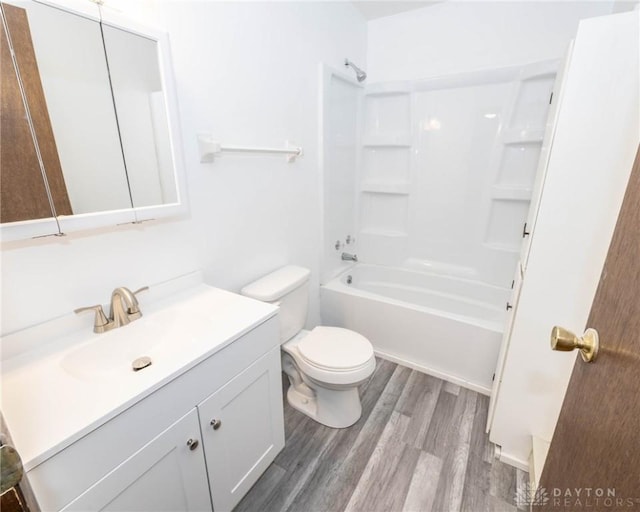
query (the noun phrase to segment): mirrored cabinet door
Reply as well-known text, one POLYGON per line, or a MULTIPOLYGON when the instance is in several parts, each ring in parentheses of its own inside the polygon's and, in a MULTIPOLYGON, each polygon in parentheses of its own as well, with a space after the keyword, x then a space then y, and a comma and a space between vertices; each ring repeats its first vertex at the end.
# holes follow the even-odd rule
MULTIPOLYGON (((39 145, 52 144, 56 147, 71 206, 70 214, 80 214, 123 209, 132 207, 119 137, 116 114, 114 110, 100 25, 98 21, 35 2, 23 3, 26 12, 37 63, 36 69, 26 69, 20 55, 16 56, 20 73, 30 81, 41 81, 53 130, 54 142, 38 134, 37 141, 39 145)), ((30 106, 34 101, 27 90, 27 100, 30 106)), ((45 165, 48 179, 52 171, 49 165, 45 165)), ((12 37, 15 32, 9 19, 9 29, 12 37)))
POLYGON ((120 133, 133 205, 139 207, 176 203, 178 198, 172 156, 167 111, 159 58, 158 41, 106 24, 102 24, 104 43, 110 75, 114 102, 118 118, 120 133))
POLYGON ((2 215, 0 231, 3 240, 25 239, 50 228, 43 219, 50 219, 59 231, 66 232, 179 215, 186 211, 176 103, 166 34, 140 26, 123 17, 104 18, 105 13, 94 3, 81 1, 70 11, 73 0, 0 0, 6 32, 3 36, 2 92, 2 215), (15 46, 15 59, 11 56, 10 47, 15 46))
MULTIPOLYGON (((49 195, 54 196, 56 209, 63 215, 71 212, 68 196, 54 145, 43 145, 40 157, 36 150, 32 131, 12 57, 5 25, 0 26, 0 192, 0 222, 5 223, 25 221, 35 219, 52 219, 54 214, 49 195), (48 163, 51 169, 50 194, 48 193, 40 158, 48 163)), ((26 69, 37 70, 35 56, 29 35, 28 22, 24 10, 9 6, 3 6, 6 19, 15 31, 14 37, 15 53, 21 59, 26 69)), ((50 123, 41 86, 39 81, 26 81, 23 85, 33 99, 32 106, 33 129, 49 140, 53 141, 50 123)), ((46 227, 42 234, 46 233, 46 227)))

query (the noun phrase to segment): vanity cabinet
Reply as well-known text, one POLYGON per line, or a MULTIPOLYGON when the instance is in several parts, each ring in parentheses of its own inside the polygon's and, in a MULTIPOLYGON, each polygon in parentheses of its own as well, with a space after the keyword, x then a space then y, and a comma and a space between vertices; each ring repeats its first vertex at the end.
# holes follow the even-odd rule
POLYGON ((282 405, 282 388, 280 370, 280 350, 277 346, 272 351, 198 405, 200 424, 214 510, 218 512, 230 511, 242 498, 265 470, 284 445, 282 405))
POLYGON ((27 468, 27 475, 43 511, 64 510, 188 511, 201 510, 229 511, 239 502, 284 446, 284 428, 278 318, 273 314, 266 321, 239 335, 222 349, 199 361, 120 413, 33 468, 27 468))
POLYGON ((211 509, 205 462, 200 440, 200 432, 197 411, 195 408, 150 442, 63 509, 65 511, 146 511, 150 512, 163 511, 203 511, 211 509))

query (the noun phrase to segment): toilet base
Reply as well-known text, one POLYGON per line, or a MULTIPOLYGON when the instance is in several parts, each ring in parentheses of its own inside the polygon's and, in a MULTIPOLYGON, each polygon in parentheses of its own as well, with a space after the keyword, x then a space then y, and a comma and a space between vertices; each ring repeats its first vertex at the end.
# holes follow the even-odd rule
POLYGON ((310 397, 306 394, 299 392, 293 384, 287 390, 287 401, 292 407, 322 424, 332 428, 346 428, 356 423, 362 415, 362 409, 357 387, 353 387, 342 390, 328 389, 316 386, 313 387, 315 397, 310 397))

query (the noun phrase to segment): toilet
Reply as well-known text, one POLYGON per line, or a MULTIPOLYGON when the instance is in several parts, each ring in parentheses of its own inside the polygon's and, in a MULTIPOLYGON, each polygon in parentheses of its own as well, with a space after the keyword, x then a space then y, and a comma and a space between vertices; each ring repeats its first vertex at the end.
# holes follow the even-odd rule
POLYGON ((282 367, 291 384, 287 393, 287 400, 291 406, 322 424, 335 428, 343 428, 353 425, 360 418, 362 411, 358 387, 371 376, 376 366, 373 347, 367 338, 351 330, 335 327, 319 326, 310 331, 303 330, 308 308, 310 270, 296 266, 285 266, 244 287, 241 291, 243 295, 279 306, 282 367))

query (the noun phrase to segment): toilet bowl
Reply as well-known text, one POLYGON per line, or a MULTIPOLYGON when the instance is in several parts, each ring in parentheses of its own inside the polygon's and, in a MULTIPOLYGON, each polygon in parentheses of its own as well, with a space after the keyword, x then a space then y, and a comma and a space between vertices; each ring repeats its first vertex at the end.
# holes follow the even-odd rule
POLYGON ((279 317, 281 326, 282 368, 291 383, 287 393, 287 401, 294 408, 322 424, 335 428, 344 428, 354 424, 360 418, 362 411, 358 387, 370 377, 375 369, 376 363, 372 345, 365 337, 351 330, 335 327, 319 326, 310 331, 303 330, 308 307, 309 270, 301 267, 289 266, 278 270, 244 287, 241 293, 252 298, 276 304, 280 307, 279 317))

